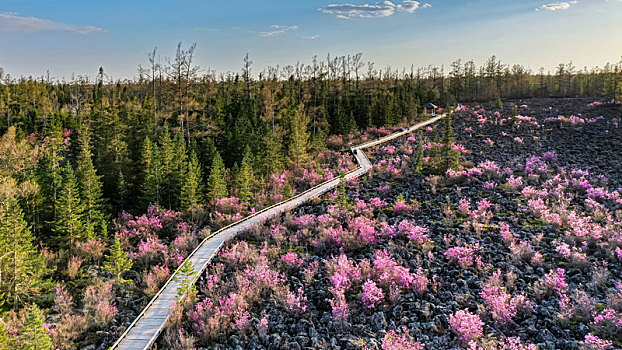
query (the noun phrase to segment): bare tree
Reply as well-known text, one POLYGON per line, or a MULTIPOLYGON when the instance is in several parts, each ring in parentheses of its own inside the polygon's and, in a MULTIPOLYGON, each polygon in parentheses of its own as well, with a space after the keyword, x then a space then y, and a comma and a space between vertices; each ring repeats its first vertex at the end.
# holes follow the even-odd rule
POLYGON ((161 68, 159 64, 156 60, 157 47, 154 47, 153 51, 147 54, 147 56, 151 66, 151 72, 150 76, 152 83, 153 106, 154 128, 154 137, 156 136, 157 130, 157 108, 156 85, 156 71, 161 68))

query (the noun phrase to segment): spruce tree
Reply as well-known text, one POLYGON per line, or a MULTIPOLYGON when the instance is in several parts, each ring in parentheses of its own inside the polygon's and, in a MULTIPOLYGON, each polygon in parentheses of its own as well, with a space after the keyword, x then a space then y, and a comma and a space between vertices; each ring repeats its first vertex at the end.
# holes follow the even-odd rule
POLYGON ((187 210, 202 205, 203 199, 202 172, 201 167, 195 152, 192 151, 186 166, 186 170, 183 184, 181 192, 181 199, 182 209, 187 210))
POLYGON ((109 255, 106 256, 104 264, 104 269, 112 274, 116 283, 123 283, 128 282, 121 278, 122 273, 130 269, 133 264, 132 260, 128 258, 128 254, 122 250, 121 243, 118 237, 115 236, 113 243, 110 249, 109 255))
POLYGON ((307 116, 304 112, 301 105, 293 114, 291 122, 290 148, 289 150, 290 156, 296 166, 303 164, 307 159, 307 155, 309 135, 307 128, 309 120, 307 116))
POLYGON ((38 167, 38 182, 42 188, 40 192, 42 203, 42 220, 47 222, 55 220, 56 212, 56 203, 62 180, 62 168, 61 163, 63 159, 62 154, 66 147, 63 136, 62 124, 56 115, 50 122, 46 135, 43 150, 43 156, 38 167))
POLYGON ((271 133, 267 133, 264 137, 263 142, 263 147, 262 156, 260 161, 263 163, 262 169, 264 169, 264 175, 268 176, 275 173, 280 172, 283 168, 282 142, 276 136, 271 133))
POLYGON ((201 151, 196 153, 200 161, 205 172, 203 175, 206 181, 209 177, 209 171, 211 168, 213 160, 218 152, 216 147, 212 138, 205 138, 204 142, 201 143, 200 147, 201 151))
POLYGON ((339 174, 339 183, 337 188, 337 192, 336 203, 341 208, 347 208, 349 198, 347 194, 347 185, 346 180, 345 173, 346 172, 342 171, 339 174))
POLYGON ((246 202, 250 201, 252 197, 252 188, 254 184, 255 180, 253 171, 252 166, 252 155, 249 147, 247 146, 245 150, 241 165, 237 174, 236 182, 238 187, 238 191, 240 200, 246 202))
POLYGON ((217 152, 213 160, 209 178, 208 180, 207 187, 208 200, 212 201, 218 198, 222 198, 227 196, 226 171, 223 161, 219 153, 217 152))
POLYGON ((45 261, 33 244, 34 238, 24 218, 22 211, 16 198, 7 198, 0 203, 0 276, 0 293, 3 297, 2 299, 14 308, 22 304, 23 300, 36 295, 39 291, 42 277, 45 273, 45 261))
POLYGON ((170 186, 169 190, 171 191, 169 207, 175 209, 179 208, 181 204, 180 197, 181 189, 184 182, 184 176, 186 172, 186 159, 187 161, 185 139, 181 133, 177 133, 174 140, 173 147, 173 158, 171 164, 171 172, 168 181, 170 186))
POLYGON ((186 296, 192 296, 196 295, 197 291, 193 283, 196 272, 194 268, 193 263, 189 260, 187 260, 182 263, 174 280, 181 283, 177 289, 178 297, 179 298, 186 296))
POLYGON ((21 345, 18 349, 27 350, 49 350, 54 348, 50 336, 47 332, 48 328, 45 324, 45 316, 40 308, 35 303, 27 307, 27 315, 21 328, 19 331, 19 336, 21 345))
POLYGON ((92 161, 92 155, 91 151, 89 130, 86 126, 82 131, 80 141, 80 152, 77 161, 76 176, 80 194, 80 199, 84 206, 84 219, 86 226, 91 227, 101 220, 103 220, 103 209, 102 188, 101 177, 97 174, 92 161))
POLYGON ((153 204, 158 205, 160 202, 160 173, 161 173, 159 157, 157 145, 153 144, 149 137, 145 137, 143 144, 141 159, 142 169, 142 180, 140 188, 140 197, 141 207, 144 209, 153 204))
POLYGON ((60 242, 73 244, 77 241, 87 237, 83 237, 84 229, 83 221, 84 209, 84 205, 80 199, 78 185, 71 165, 67 162, 63 170, 63 179, 56 204, 56 219, 53 224, 53 230, 60 242))
POLYGON ((166 207, 170 209, 173 198, 177 193, 174 192, 174 180, 172 179, 174 172, 175 164, 174 160, 175 156, 175 148, 169 132, 168 124, 165 123, 164 128, 160 136, 159 158, 159 162, 161 167, 161 175, 158 185, 161 190, 161 200, 166 207))

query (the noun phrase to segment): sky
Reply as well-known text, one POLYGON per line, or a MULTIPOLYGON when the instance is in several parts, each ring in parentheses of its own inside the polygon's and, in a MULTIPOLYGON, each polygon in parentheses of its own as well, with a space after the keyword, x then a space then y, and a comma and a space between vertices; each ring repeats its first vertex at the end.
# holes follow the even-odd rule
POLYGON ((124 0, 91 1, 77 0, 1 0, 0 5, 0 67, 13 76, 43 76, 48 70, 53 78, 68 78, 73 74, 95 76, 100 65, 112 79, 136 78, 138 65, 148 66, 147 53, 157 47, 161 62, 174 55, 177 43, 181 41, 185 48, 197 43, 194 62, 205 72, 212 69, 218 72, 240 71, 245 53, 250 54, 255 74, 268 66, 309 63, 314 55, 323 58, 329 53, 333 56, 363 53, 363 61, 374 61, 376 67, 406 68, 432 65, 447 66, 456 59, 473 60, 479 65, 494 54, 504 63, 523 65, 536 71, 541 67, 551 71, 557 64, 572 61, 577 68, 602 66, 607 62, 619 62, 622 55, 622 0, 571 0, 565 1, 523 0, 431 0, 423 1, 401 0, 374 1, 364 0, 124 0))

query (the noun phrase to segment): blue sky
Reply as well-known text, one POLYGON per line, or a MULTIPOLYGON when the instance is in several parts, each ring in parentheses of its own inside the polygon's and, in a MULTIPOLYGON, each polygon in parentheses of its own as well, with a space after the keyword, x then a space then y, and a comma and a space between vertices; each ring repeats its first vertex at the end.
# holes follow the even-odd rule
POLYGON ((233 0, 224 1, 198 0, 87 1, 81 0, 1 0, 0 5, 0 67, 13 76, 27 75, 42 76, 48 69, 55 78, 68 77, 73 73, 94 76, 101 65, 114 78, 135 77, 138 64, 147 65, 146 53, 157 46, 162 59, 173 55, 177 42, 181 41, 187 46, 197 42, 195 62, 204 69, 211 68, 221 72, 240 69, 244 53, 250 53, 255 73, 268 66, 294 64, 298 61, 308 63, 314 54, 324 58, 328 52, 338 56, 362 52, 364 61, 374 61, 377 67, 404 67, 448 64, 455 59, 474 59, 478 65, 493 54, 506 63, 519 63, 535 70, 542 66, 552 70, 557 63, 573 60, 576 67, 602 65, 607 62, 619 61, 622 54, 622 0, 515 1, 499 0, 476 0, 472 1, 432 0, 427 1, 395 0, 380 2, 361 0, 265 0, 261 1, 233 0))

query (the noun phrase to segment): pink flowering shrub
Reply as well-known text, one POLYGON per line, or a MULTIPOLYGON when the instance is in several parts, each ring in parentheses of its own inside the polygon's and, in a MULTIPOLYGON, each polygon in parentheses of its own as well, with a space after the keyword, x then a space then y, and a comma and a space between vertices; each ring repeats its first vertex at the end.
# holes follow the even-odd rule
POLYGON ((422 292, 426 290, 429 281, 427 277, 423 274, 422 270, 418 270, 417 274, 413 274, 406 268, 398 264, 389 252, 385 250, 378 250, 373 261, 373 273, 380 285, 388 290, 390 300, 395 301, 398 299, 403 289, 413 288, 417 292, 422 292))
POLYGON ((304 280, 306 284, 311 284, 319 271, 319 262, 317 261, 313 261, 308 264, 308 267, 307 267, 303 270, 304 280))
POLYGON ((375 209, 381 209, 387 206, 388 204, 388 203, 380 198, 376 197, 374 197, 370 199, 369 202, 375 209))
POLYGON ((67 264, 67 268, 66 273, 69 278, 74 279, 78 275, 80 267, 82 266, 83 261, 84 260, 76 256, 72 256, 68 262, 67 264))
POLYGON ((550 271, 539 283, 545 290, 545 292, 554 292, 560 295, 564 295, 567 293, 568 285, 565 279, 565 270, 561 268, 559 268, 550 271))
POLYGON ((249 211, 249 203, 240 201, 240 199, 236 197, 225 197, 216 199, 215 205, 214 214, 212 219, 214 224, 218 226, 223 226, 237 221, 248 215, 249 211))
POLYGON ((421 226, 414 225, 406 219, 404 219, 399 223, 398 228, 399 232, 404 235, 408 237, 411 241, 420 245, 424 243, 428 239, 428 235, 429 229, 425 227, 421 226))
POLYGON ((494 342, 487 341, 484 346, 479 346, 476 341, 470 341, 468 345, 468 350, 537 350, 537 345, 528 342, 524 344, 521 341, 520 337, 514 338, 508 337, 503 340, 499 341, 492 341, 494 342))
POLYGON ((329 279, 331 283, 331 290, 340 290, 345 291, 349 289, 353 283, 359 282, 361 279, 361 270, 353 260, 348 259, 345 254, 341 254, 325 262, 327 271, 329 275, 329 279))
POLYGON ((303 215, 298 217, 293 220, 293 224, 297 226, 299 227, 297 228, 311 228, 316 224, 317 220, 316 216, 312 214, 307 214, 309 215, 303 215))
POLYGON ((304 261, 302 258, 299 258, 297 253, 293 252, 289 252, 280 257, 280 259, 284 264, 287 268, 297 268, 301 267, 304 261))
POLYGON ((382 340, 381 349, 384 350, 421 350, 425 348, 425 344, 418 342, 420 341, 413 340, 408 331, 405 327, 402 330, 402 334, 399 334, 393 330, 388 331, 382 340))
POLYGON ((166 282, 170 275, 170 271, 167 265, 156 265, 151 268, 151 271, 148 272, 144 279, 146 285, 145 292, 146 295, 151 296, 155 295, 159 291, 160 287, 166 282))
POLYGON ((400 195, 396 200, 393 206, 393 212, 397 215, 403 215, 408 214, 419 209, 419 205, 416 201, 412 201, 411 204, 407 204, 404 198, 400 195))
POLYGON ((345 294, 348 289, 351 288, 352 284, 360 282, 362 277, 361 272, 361 268, 357 266, 355 262, 348 259, 343 253, 337 257, 325 262, 331 285, 328 290, 333 294, 333 298, 329 300, 332 310, 333 317, 337 320, 342 322, 346 321, 349 315, 349 308, 346 299, 345 294))
POLYGON ((338 321, 342 322, 346 322, 349 316, 349 308, 343 291, 338 290, 333 293, 334 298, 330 299, 329 302, 331 306, 332 310, 332 314, 334 318, 338 321))
POLYGON ((58 284, 55 286, 54 303, 53 309, 60 314, 67 314, 71 312, 74 305, 73 299, 71 295, 67 291, 64 285, 58 284))
POLYGON ((515 177, 514 175, 510 175, 507 179, 507 187, 513 190, 517 190, 521 188, 523 185, 523 178, 520 176, 515 177))
POLYGON ((622 312, 620 312, 610 308, 605 308, 594 316, 593 322, 590 325, 595 334, 605 337, 617 339, 618 341, 622 340, 622 312))
POLYGON ((196 231, 190 229, 187 223, 183 222, 178 224, 178 229, 179 234, 173 241, 170 248, 176 249, 185 253, 186 254, 191 252, 197 246, 200 241, 200 237, 197 235, 196 231))
POLYGON ((140 243, 137 248, 137 251, 130 254, 130 257, 135 260, 135 263, 139 266, 150 266, 159 263, 163 262, 168 255, 168 250, 166 246, 162 243, 156 240, 157 239, 148 238, 140 243))
POLYGON ((76 247, 81 257, 88 261, 99 261, 103 256, 106 249, 106 245, 101 238, 93 238, 83 242, 81 241, 76 241, 76 247))
POLYGON ((306 301, 307 303, 307 298, 304 294, 303 288, 299 288, 296 294, 288 290, 287 294, 284 300, 284 305, 286 310, 295 314, 300 314, 305 312, 307 308, 306 301))
POLYGON ((350 221, 348 225, 350 230, 354 232, 364 244, 372 244, 378 242, 377 236, 377 232, 375 228, 375 223, 371 220, 363 216, 359 216, 354 218, 350 221))
POLYGON ((444 254, 447 259, 458 264, 458 265, 464 269, 471 267, 475 262, 476 255, 480 248, 478 243, 476 243, 471 245, 461 246, 449 248, 444 254))
POLYGON ((497 323, 502 325, 506 324, 511 320, 515 318, 519 312, 523 312, 531 309, 532 307, 531 302, 523 295, 512 296, 507 292, 506 288, 502 286, 501 279, 501 271, 499 268, 481 290, 480 295, 485 301, 487 310, 491 316, 497 323))
POLYGON ((367 280, 362 287, 363 292, 362 297, 362 301, 363 305, 367 308, 372 308, 376 307, 376 304, 380 302, 384 299, 384 294, 380 288, 378 288, 375 282, 371 280, 367 280))
POLYGON ((246 241, 241 241, 236 243, 228 248, 224 248, 220 253, 220 257, 226 261, 231 264, 244 265, 256 261, 258 257, 257 251, 249 246, 246 241))
POLYGON ((611 341, 605 340, 598 337, 590 333, 590 334, 585 335, 584 341, 583 343, 586 347, 587 349, 594 350, 604 350, 612 348, 613 344, 611 341))
POLYGON ((116 305, 113 303, 114 295, 112 287, 112 283, 107 283, 100 281, 87 287, 84 294, 83 302, 85 310, 91 317, 97 327, 102 327, 107 326, 117 313, 116 305))
POLYGON ((228 334, 233 330, 244 331, 246 327, 250 326, 249 321, 248 304, 242 295, 237 293, 231 293, 227 296, 221 297, 216 300, 207 297, 195 305, 188 315, 200 340, 207 343, 221 334, 228 334))
POLYGON ((449 321, 450 329, 459 336, 462 341, 466 343, 469 341, 478 339, 482 336, 484 323, 477 314, 472 314, 467 309, 458 311, 450 316, 449 321))

